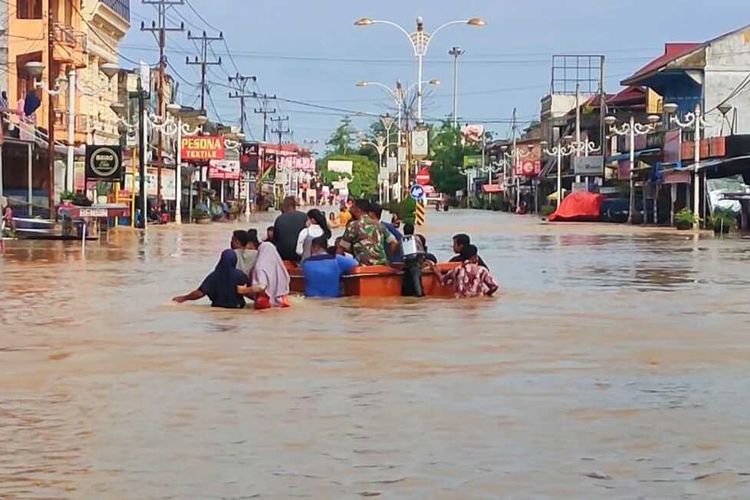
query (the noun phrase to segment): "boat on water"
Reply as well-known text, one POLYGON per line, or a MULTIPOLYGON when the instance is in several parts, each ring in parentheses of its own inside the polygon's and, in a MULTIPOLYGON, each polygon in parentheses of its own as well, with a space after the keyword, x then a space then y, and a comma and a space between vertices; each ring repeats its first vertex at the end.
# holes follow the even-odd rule
MULTIPOLYGON (((343 291, 344 296, 352 296, 376 298, 389 297, 402 297, 401 290, 404 271, 390 266, 359 266, 350 273, 342 277, 343 291)), ((433 272, 425 270, 422 277, 422 283, 425 296, 432 297, 453 297, 454 289, 450 286, 443 286, 433 272)), ((304 279, 301 268, 295 263, 285 262, 291 278, 290 288, 293 293, 304 293, 304 279)), ((442 271, 448 271, 454 269, 460 265, 459 263, 441 263, 436 266, 442 271)))

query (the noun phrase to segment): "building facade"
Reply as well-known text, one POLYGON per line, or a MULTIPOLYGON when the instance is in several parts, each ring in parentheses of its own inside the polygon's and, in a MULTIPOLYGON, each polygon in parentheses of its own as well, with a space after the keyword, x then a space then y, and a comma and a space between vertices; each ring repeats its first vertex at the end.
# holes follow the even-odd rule
POLYGON ((83 15, 86 20, 85 29, 88 40, 87 62, 86 67, 78 72, 78 88, 81 93, 81 105, 77 112, 81 124, 84 128, 87 142, 93 144, 116 144, 120 141, 118 129, 118 118, 109 105, 118 101, 118 81, 114 77, 111 81, 100 69, 103 64, 118 64, 118 46, 130 27, 130 7, 129 0, 83 0, 83 15))

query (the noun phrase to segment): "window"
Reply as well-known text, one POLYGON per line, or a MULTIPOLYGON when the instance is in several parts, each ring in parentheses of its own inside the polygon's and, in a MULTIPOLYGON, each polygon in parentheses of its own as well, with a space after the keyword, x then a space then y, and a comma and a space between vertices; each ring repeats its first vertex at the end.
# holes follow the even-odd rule
POLYGON ((17 19, 42 19, 42 0, 17 0, 17 19))

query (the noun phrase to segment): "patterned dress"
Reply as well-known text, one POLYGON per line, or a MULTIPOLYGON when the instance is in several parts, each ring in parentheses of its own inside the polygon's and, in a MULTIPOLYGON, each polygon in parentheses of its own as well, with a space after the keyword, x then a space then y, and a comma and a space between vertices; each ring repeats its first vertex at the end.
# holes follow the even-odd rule
POLYGON ((499 285, 486 268, 476 264, 466 261, 459 267, 443 275, 441 281, 444 286, 450 285, 454 286, 456 298, 468 298, 484 296, 498 289, 499 285))
POLYGON ((348 225, 341 239, 340 244, 346 251, 351 253, 361 265, 387 265, 388 261, 385 249, 385 245, 393 242, 397 242, 396 238, 380 224, 373 221, 369 216, 363 215, 360 219, 351 221, 348 225))

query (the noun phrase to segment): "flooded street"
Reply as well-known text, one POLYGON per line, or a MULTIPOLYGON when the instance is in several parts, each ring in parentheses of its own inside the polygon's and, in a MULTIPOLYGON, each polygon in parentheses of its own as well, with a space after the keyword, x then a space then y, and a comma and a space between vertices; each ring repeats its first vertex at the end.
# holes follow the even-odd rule
MULTIPOLYGON (((146 238, 128 231, 113 232, 108 243, 88 245, 84 259, 76 243, 7 241, 0 266, 0 498, 160 499, 281 498, 498 498, 613 498, 746 497, 750 489, 750 431, 747 374, 750 363, 750 240, 695 239, 691 233, 601 225, 541 225, 536 219, 484 212, 455 211, 445 214, 428 213, 428 245, 442 260, 450 257, 450 234, 470 232, 503 290, 497 299, 467 302, 445 300, 315 301, 296 298, 290 311, 215 311, 205 302, 177 306, 168 299, 196 288, 228 243, 233 225, 151 227, 146 238)), ((263 232, 271 218, 251 222, 263 232)))

